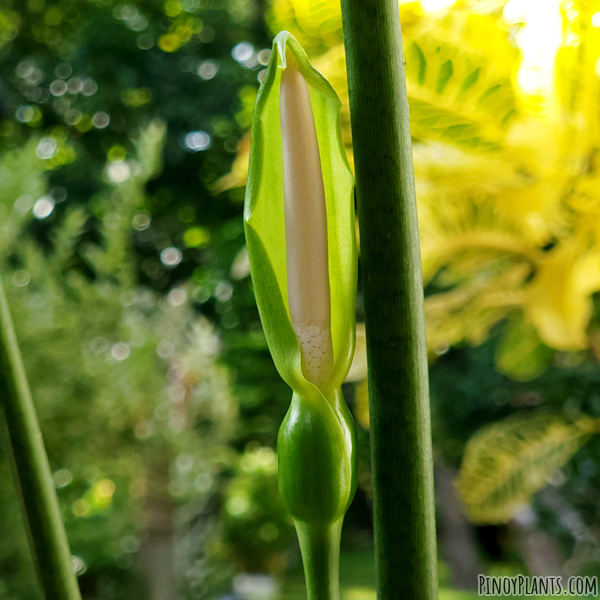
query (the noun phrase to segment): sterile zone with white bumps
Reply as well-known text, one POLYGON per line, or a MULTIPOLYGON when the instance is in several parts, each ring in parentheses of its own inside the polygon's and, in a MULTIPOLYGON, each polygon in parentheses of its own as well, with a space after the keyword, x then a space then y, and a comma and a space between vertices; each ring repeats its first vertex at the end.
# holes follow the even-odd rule
POLYGON ((331 334, 329 330, 324 330, 313 324, 305 324, 301 323, 294 327, 302 349, 302 366, 305 377, 314 384, 318 386, 326 383, 331 371, 333 364, 331 334))

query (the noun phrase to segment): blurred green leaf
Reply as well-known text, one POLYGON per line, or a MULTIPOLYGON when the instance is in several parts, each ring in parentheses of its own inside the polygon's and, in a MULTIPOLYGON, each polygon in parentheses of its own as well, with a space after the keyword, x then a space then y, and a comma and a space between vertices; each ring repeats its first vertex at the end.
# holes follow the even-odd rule
POLYGON ((533 326, 520 319, 509 319, 503 330, 502 336, 496 348, 495 360, 497 369, 502 373, 518 381, 530 381, 541 375, 549 365, 554 355, 554 351, 543 344, 533 326))
POLYGON ((571 420, 562 415, 538 411, 519 413, 482 428, 467 443, 456 484, 468 516, 473 523, 492 524, 507 522, 528 503, 532 494, 542 489, 555 472, 569 461, 599 428, 599 422, 584 416, 571 420))

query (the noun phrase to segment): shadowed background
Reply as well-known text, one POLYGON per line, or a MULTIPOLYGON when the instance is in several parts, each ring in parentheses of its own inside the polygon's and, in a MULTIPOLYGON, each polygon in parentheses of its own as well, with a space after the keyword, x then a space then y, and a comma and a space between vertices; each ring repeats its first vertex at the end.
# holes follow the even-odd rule
MULTIPOLYGON (((0 266, 22 348, 84 599, 161 599, 293 600, 304 596, 300 558, 292 526, 277 491, 275 440, 292 394, 274 370, 259 322, 250 281, 241 217, 253 105, 275 32, 291 30, 343 100, 342 127, 351 165, 352 145, 339 3, 335 0, 148 0, 124 4, 111 0, 4 0, 0 5, 0 266)), ((599 109, 600 8, 593 0, 424 0, 401 5, 421 235, 431 376, 441 598, 472 598, 477 574, 600 575, 600 441, 600 335, 597 294, 600 289, 600 146, 599 109)), ((359 428, 359 490, 345 521, 341 566, 342 600, 374 600, 366 375, 362 303, 359 289, 357 355, 344 391, 359 428)), ((4 440, 0 448, 0 600, 39 598, 4 440)))

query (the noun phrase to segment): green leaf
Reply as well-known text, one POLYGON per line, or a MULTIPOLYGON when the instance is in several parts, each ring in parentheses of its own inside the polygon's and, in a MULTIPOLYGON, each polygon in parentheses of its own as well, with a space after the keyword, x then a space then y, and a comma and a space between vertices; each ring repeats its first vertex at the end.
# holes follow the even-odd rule
POLYGON ((244 214, 245 229, 255 295, 265 334, 275 364, 282 378, 299 394, 314 396, 316 388, 303 377, 300 347, 290 321, 287 294, 286 255, 282 147, 279 106, 281 74, 286 65, 286 51, 293 55, 308 85, 318 141, 325 190, 328 234, 328 256, 331 299, 331 329, 334 357, 334 373, 330 383, 332 390, 342 385, 350 366, 354 345, 354 328, 357 269, 353 191, 354 181, 345 155, 340 124, 340 101, 332 87, 310 64, 302 48, 291 34, 282 31, 274 40, 271 59, 259 91, 253 121, 249 171, 244 214))
POLYGON ((464 503, 467 515, 472 522, 492 524, 507 522, 530 500, 530 496, 544 487, 555 471, 565 465, 598 429, 598 421, 583 416, 574 421, 561 415, 542 412, 523 412, 509 417, 479 430, 467 444, 456 484, 458 492, 464 503))
POLYGON ((464 46, 458 46, 454 41, 426 30, 406 46, 406 71, 410 110, 411 130, 413 136, 423 140, 436 140, 477 150, 496 151, 504 147, 504 138, 507 126, 516 113, 516 104, 510 79, 495 70, 492 64, 486 64, 484 55, 466 52, 464 46))
POLYGON ((542 343, 535 329, 532 325, 521 320, 512 320, 507 323, 495 353, 495 363, 498 371, 517 381, 530 381, 541 375, 547 368, 554 354, 552 350, 542 343))

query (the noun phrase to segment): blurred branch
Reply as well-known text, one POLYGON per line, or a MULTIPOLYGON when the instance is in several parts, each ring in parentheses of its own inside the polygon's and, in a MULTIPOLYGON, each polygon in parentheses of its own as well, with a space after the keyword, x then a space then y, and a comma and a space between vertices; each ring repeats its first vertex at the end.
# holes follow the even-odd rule
POLYGON ((0 390, 2 396, 3 419, 11 454, 11 458, 19 490, 31 548, 44 596, 48 600, 80 600, 78 584, 71 563, 71 556, 47 457, 43 443, 7 301, 0 281, 0 390))

